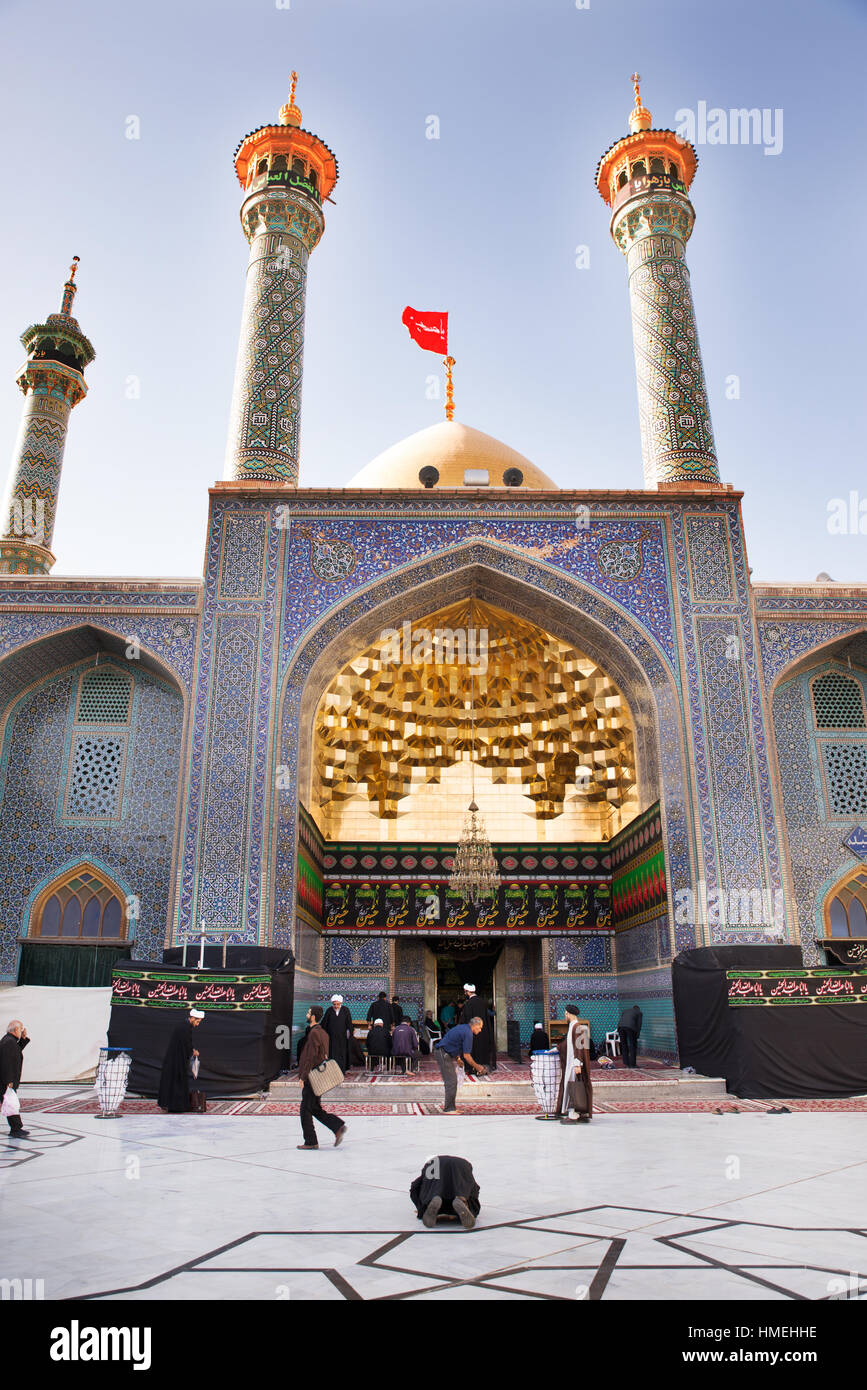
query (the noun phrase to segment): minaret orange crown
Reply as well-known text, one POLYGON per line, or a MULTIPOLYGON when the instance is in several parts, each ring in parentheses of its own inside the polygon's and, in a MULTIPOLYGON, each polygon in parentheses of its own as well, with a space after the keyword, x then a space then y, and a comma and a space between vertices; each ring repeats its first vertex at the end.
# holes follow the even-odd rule
POLYGON ((295 102, 298 74, 291 72, 289 101, 280 107, 279 124, 263 126, 246 136, 239 144, 234 155, 235 168, 241 187, 248 191, 280 182, 292 183, 290 176, 281 179, 275 176, 303 172, 307 186, 303 191, 311 195, 319 203, 328 198, 338 179, 338 169, 335 155, 319 137, 301 127, 302 112, 295 102))

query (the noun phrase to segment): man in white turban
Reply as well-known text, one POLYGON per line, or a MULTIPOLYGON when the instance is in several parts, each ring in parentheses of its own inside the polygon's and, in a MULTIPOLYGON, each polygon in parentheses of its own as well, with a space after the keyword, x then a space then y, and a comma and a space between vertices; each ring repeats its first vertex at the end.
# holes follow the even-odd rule
POLYGON ((344 1004, 343 996, 335 993, 331 997, 330 1005, 325 1011, 321 1024, 329 1039, 329 1057, 335 1060, 345 1074, 350 1068, 350 1042, 352 1034, 352 1017, 350 1009, 344 1004))

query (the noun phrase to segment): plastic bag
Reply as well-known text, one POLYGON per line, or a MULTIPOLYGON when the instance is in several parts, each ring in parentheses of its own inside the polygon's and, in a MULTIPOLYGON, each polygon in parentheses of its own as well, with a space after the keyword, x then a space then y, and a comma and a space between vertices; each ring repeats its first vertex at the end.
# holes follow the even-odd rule
POLYGON ((0 1114, 5 1117, 20 1115, 20 1102, 17 1093, 12 1087, 8 1087, 4 1094, 2 1104, 0 1107, 0 1114))

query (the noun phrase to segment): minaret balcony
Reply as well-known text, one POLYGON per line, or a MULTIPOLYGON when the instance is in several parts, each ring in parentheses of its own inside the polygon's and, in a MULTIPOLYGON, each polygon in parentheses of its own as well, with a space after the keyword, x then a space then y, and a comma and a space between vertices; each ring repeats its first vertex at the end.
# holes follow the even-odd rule
POLYGON ((635 174, 618 188, 612 203, 612 215, 616 214, 631 198, 660 190, 677 193, 688 199, 688 189, 681 179, 668 172, 635 174))

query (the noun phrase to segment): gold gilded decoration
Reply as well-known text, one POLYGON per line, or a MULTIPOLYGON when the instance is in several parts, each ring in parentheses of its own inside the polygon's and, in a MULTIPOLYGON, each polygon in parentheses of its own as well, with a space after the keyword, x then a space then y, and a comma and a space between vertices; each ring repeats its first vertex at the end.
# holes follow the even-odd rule
POLYGON ((281 106, 279 114, 280 123, 284 125, 300 126, 302 114, 295 101, 295 96, 298 79, 298 71, 292 71, 290 78, 291 85, 290 89, 289 102, 281 106))
POLYGON ((453 368, 455 364, 455 359, 450 356, 444 357, 444 364, 446 368, 446 394, 445 411, 447 420, 451 422, 454 418, 453 368))
POLYGON ((442 420, 394 444, 360 470, 351 480, 350 486, 364 488, 420 489, 419 471, 426 466, 433 465, 439 472, 438 488, 464 487, 467 470, 487 470, 491 488, 503 486, 503 476, 508 469, 518 469, 523 475, 522 489, 555 490, 556 484, 527 458, 494 437, 459 422, 442 420))
POLYGON ((412 834, 423 840, 455 840, 474 787, 492 840, 605 839, 638 809, 633 728, 628 706, 617 686, 590 658, 531 623, 477 600, 464 600, 388 631, 340 672, 323 695, 315 715, 312 804, 323 833, 330 839, 385 839, 412 834))
POLYGON ((631 79, 634 87, 635 103, 629 118, 630 129, 633 134, 650 129, 652 124, 652 117, 650 111, 642 105, 640 93, 640 74, 633 72, 631 79))

